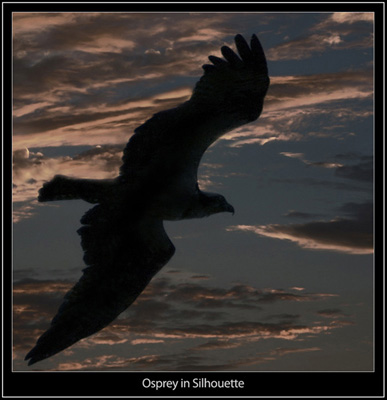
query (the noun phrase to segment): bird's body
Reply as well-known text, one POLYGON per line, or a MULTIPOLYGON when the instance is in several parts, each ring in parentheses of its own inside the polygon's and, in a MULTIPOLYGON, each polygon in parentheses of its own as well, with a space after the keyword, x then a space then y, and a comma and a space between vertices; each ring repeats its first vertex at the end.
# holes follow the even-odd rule
POLYGON ((265 57, 257 37, 253 35, 250 48, 242 36, 237 35, 235 40, 241 59, 227 46, 222 47, 222 53, 227 61, 213 56, 208 57, 214 65, 203 65, 205 73, 196 86, 191 99, 176 108, 156 114, 137 129, 125 148, 119 176, 114 179, 104 180, 77 179, 58 175, 44 185, 39 194, 39 201, 48 201, 68 199, 80 199, 95 204, 81 219, 82 226, 79 230, 86 266, 81 279, 66 295, 63 303, 51 323, 51 327, 39 338, 36 345, 26 356, 31 364, 53 355, 105 327, 130 305, 144 289, 153 277, 173 256, 175 249, 163 228, 163 221, 205 217, 220 212, 234 212, 233 208, 222 195, 200 191, 197 174, 200 161, 207 148, 226 132, 257 119, 261 113, 269 82, 265 57))

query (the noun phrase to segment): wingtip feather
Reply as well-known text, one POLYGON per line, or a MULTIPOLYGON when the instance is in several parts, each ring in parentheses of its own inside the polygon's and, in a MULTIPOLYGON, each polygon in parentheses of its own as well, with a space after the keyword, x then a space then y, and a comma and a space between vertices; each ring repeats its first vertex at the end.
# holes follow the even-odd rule
POLYGON ((28 361, 28 366, 30 366, 42 360, 47 357, 42 357, 34 353, 38 353, 36 351, 36 347, 35 347, 26 355, 24 360, 27 361, 28 361))

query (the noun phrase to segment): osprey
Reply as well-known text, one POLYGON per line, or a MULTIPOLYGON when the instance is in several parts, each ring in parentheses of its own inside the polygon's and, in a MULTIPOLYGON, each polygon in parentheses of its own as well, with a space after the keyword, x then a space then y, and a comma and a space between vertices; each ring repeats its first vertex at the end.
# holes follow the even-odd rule
POLYGON ((86 267, 81 278, 66 295, 48 330, 39 338, 35 346, 26 356, 29 365, 49 357, 69 347, 78 341, 103 329, 134 302, 155 275, 173 256, 175 248, 164 230, 163 221, 199 218, 222 212, 235 212, 233 208, 222 195, 201 191, 197 182, 197 172, 200 161, 207 148, 226 132, 257 119, 261 114, 264 98, 269 86, 268 69, 263 49, 256 35, 252 36, 250 46, 241 35, 236 35, 235 42, 239 56, 227 46, 220 48, 224 58, 209 56, 210 64, 203 65, 204 73, 196 85, 190 99, 176 108, 158 113, 136 129, 123 152, 123 161, 118 178, 107 180, 78 179, 57 175, 40 189, 38 200, 42 202, 69 199, 80 199, 97 204, 80 219, 83 226, 79 229, 86 267))

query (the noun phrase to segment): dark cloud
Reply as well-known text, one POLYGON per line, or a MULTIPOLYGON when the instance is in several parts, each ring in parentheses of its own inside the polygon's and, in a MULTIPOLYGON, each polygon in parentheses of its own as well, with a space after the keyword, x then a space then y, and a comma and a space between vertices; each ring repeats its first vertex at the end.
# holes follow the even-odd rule
POLYGON ((269 320, 272 319, 289 320, 295 320, 300 318, 300 315, 298 314, 290 314, 285 313, 281 314, 277 314, 271 315, 267 317, 265 318, 269 320))
POLYGON ((345 252, 351 254, 369 254, 373 252, 373 204, 368 202, 363 204, 351 203, 347 203, 339 209, 347 215, 344 217, 337 217, 329 221, 322 221, 310 222, 303 224, 294 224, 286 225, 274 224, 262 226, 237 226, 229 228, 229 230, 235 230, 250 231, 260 235, 280 239, 284 239, 292 241, 304 248, 320 250, 327 250, 345 252))
POLYGON ((69 74, 62 73, 67 70, 72 70, 77 66, 76 62, 62 55, 54 55, 32 64, 30 60, 24 59, 15 60, 13 69, 14 77, 14 84, 13 88, 15 97, 24 96, 27 94, 35 94, 54 89, 59 85, 64 85, 65 83, 73 85, 73 82, 70 82, 69 74))
MULTIPOLYGON (((92 129, 99 125, 98 120, 113 119, 104 128, 108 128, 116 122, 122 123, 122 103, 146 98, 149 93, 163 93, 166 83, 173 88, 192 87, 191 77, 201 75, 201 65, 210 53, 219 53, 222 38, 231 36, 224 22, 231 16, 212 14, 161 15, 133 14, 97 14, 48 15, 38 14, 34 16, 22 15, 15 17, 14 104, 18 107, 27 107, 40 101, 42 105, 34 112, 15 117, 14 126, 15 135, 42 132, 85 123, 92 129), (143 23, 150 25, 145 31, 143 23), (117 48, 111 47, 117 40, 117 48), (108 103, 110 108, 100 107, 108 103), (184 76, 184 82, 178 77, 184 76), (173 24, 169 23, 173 17, 173 24)), ((274 77, 267 99, 267 104, 283 99, 319 96, 323 93, 351 88, 368 91, 372 84, 372 73, 353 72, 297 77, 278 83, 274 77)), ((143 109, 143 115, 125 120, 128 129, 132 129, 159 109, 154 104, 143 109)), ((161 108, 171 107, 170 100, 160 100, 169 104, 160 104, 161 108)), ((125 111, 136 115, 133 104, 125 111)), ((182 97, 175 99, 175 104, 186 99, 182 97)))
POLYGON ((208 275, 192 275, 191 278, 192 279, 205 280, 210 279, 210 276, 208 275))
MULTIPOLYGON (((48 368, 61 369, 96 369, 114 367, 130 369, 172 369, 183 370, 192 368, 227 369, 237 368, 237 364, 244 365, 243 359, 227 361, 228 367, 218 361, 213 362, 207 351, 249 346, 253 342, 271 337, 288 341, 307 334, 309 338, 318 336, 329 330, 340 327, 339 323, 327 326, 317 325, 297 314, 271 314, 259 317, 257 313, 261 308, 251 308, 252 304, 260 303, 262 307, 270 309, 271 304, 281 301, 284 306, 287 302, 329 301, 331 295, 315 293, 294 294, 290 291, 265 289, 261 290, 245 285, 236 285, 227 289, 208 285, 207 283, 202 285, 176 281, 175 274, 164 274, 153 281, 135 303, 113 323, 97 334, 82 341, 64 353, 47 361, 48 368), (102 348, 106 358, 80 359, 83 349, 102 348), (214 303, 209 302, 206 308, 202 308, 199 300, 201 296, 208 299, 215 297, 218 301, 214 303), (236 318, 231 316, 235 305, 240 309, 236 318), (121 354, 133 353, 133 351, 142 355, 125 357, 121 354), (69 359, 67 367, 61 360, 69 359), (130 348, 130 342, 136 349, 130 348), (171 354, 165 354, 166 348, 171 354)), ((68 281, 44 281, 29 279, 15 282, 14 287, 14 351, 16 364, 23 369, 22 359, 37 338, 47 326, 60 304, 64 295, 73 284, 68 281)))
POLYGON ((309 219, 319 217, 321 217, 321 214, 308 213, 294 210, 291 210, 283 216, 290 218, 296 218, 309 219))
MULTIPOLYGON (((200 65, 193 61, 200 57, 206 58, 206 52, 215 48, 211 41, 218 40, 218 29, 224 30, 222 23, 226 17, 214 14, 205 16, 201 15, 185 14, 166 15, 141 13, 125 13, 103 14, 86 13, 69 15, 68 17, 57 15, 57 20, 61 19, 60 23, 53 23, 48 16, 37 14, 33 17, 26 15, 14 19, 15 31, 14 45, 15 89, 17 94, 38 93, 47 90, 57 90, 64 87, 75 92, 81 88, 86 88, 96 83, 107 82, 111 80, 134 79, 133 88, 136 84, 135 80, 151 71, 157 78, 200 71, 200 65), (196 44, 195 37, 201 33, 201 40, 196 44), (30 22, 30 29, 26 28, 30 22)), ((133 95, 129 89, 126 97, 133 95)))
MULTIPOLYGON (((162 292, 166 291, 163 297, 166 301, 173 301, 182 304, 188 304, 193 307, 201 310, 202 315, 206 315, 204 310, 214 308, 216 309, 221 308, 225 309, 229 308, 252 309, 260 309, 260 303, 273 303, 279 301, 311 301, 316 298, 311 294, 303 293, 294 293, 281 290, 272 290, 268 291, 256 289, 247 285, 238 284, 228 289, 206 286, 194 283, 181 283, 176 285, 167 285, 162 288, 162 292)), ((152 293, 157 293, 160 287, 151 288, 152 293)))
MULTIPOLYGON (((291 158, 295 158, 300 160, 308 166, 319 167, 333 169, 337 177, 348 179, 359 182, 372 184, 373 182, 374 169, 372 156, 361 156, 353 154, 341 155, 336 155, 333 159, 340 159, 348 162, 359 161, 357 164, 350 164, 344 165, 344 164, 332 161, 310 161, 305 158, 303 154, 299 153, 292 153, 282 152, 281 154, 291 158)), ((369 187, 365 188, 364 189, 369 191, 369 187)), ((340 183, 335 187, 338 187, 342 184, 340 183)), ((346 187, 351 188, 351 185, 346 187)), ((287 216, 293 216, 292 214, 287 216)))
POLYGON ((227 349, 234 348, 240 346, 240 343, 230 340, 213 340, 199 345, 191 349, 194 350, 201 351, 206 350, 210 350, 227 349))
POLYGON ((15 352, 26 351, 28 347, 34 346, 35 338, 41 335, 56 312, 62 300, 63 296, 71 287, 71 283, 64 281, 45 281, 30 279, 25 279, 15 284, 13 290, 13 329, 14 333, 13 340, 15 352))
MULTIPOLYGON (((331 73, 314 74, 274 78, 271 83, 267 98, 268 105, 272 102, 277 101, 301 98, 309 96, 309 102, 315 98, 317 103, 320 97, 324 101, 324 94, 347 90, 372 94, 373 88, 373 73, 372 69, 366 69, 364 70, 357 70, 343 71, 331 73)), ((364 110, 359 106, 359 111, 364 110)), ((352 119, 353 117, 353 109, 352 111, 352 119)), ((342 117, 346 117, 345 113, 342 117)), ((351 117, 348 113, 348 118, 351 117)), ((332 108, 336 107, 332 105, 332 108)))
POLYGON ((338 218, 332 221, 310 222, 312 223, 273 227, 274 231, 285 233, 295 238, 306 239, 310 239, 317 243, 325 244, 334 246, 338 245, 338 250, 342 247, 347 249, 370 251, 373 249, 373 225, 372 204, 367 204, 365 213, 363 210, 364 205, 360 205, 358 210, 351 215, 351 218, 338 218))
MULTIPOLYGON (((121 111, 99 112, 85 112, 85 114, 78 114, 66 113, 64 116, 57 113, 52 114, 48 108, 45 116, 42 115, 14 118, 14 126, 17 131, 26 134, 40 133, 78 124, 91 123, 98 124, 98 120, 102 120, 106 118, 116 117, 123 114, 122 109, 121 111)), ((136 110, 132 110, 132 112, 136 112, 136 110)))
POLYGON ((374 174, 373 161, 367 161, 354 165, 341 166, 337 168, 335 172, 336 176, 357 181, 372 183, 374 174))
POLYGON ((278 348, 272 351, 271 354, 272 355, 279 355, 283 356, 288 354, 297 353, 307 352, 316 351, 321 351, 322 349, 317 347, 307 348, 300 348, 294 347, 296 348, 292 348, 286 347, 288 348, 278 348))
POLYGON ((337 154, 334 156, 334 158, 340 160, 347 160, 354 161, 352 160, 359 161, 369 161, 373 160, 373 156, 363 155, 357 152, 345 152, 347 153, 343 153, 337 154))
POLYGON ((328 318, 335 318, 345 316, 345 315, 341 309, 325 309, 317 311, 317 314, 328 318))

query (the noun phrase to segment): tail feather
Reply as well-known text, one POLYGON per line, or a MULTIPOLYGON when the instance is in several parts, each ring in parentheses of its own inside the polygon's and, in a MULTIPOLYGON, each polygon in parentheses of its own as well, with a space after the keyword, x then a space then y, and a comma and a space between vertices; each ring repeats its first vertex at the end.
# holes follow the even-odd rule
POLYGON ((39 191, 38 201, 40 202, 60 200, 73 199, 79 199, 76 186, 74 183, 75 179, 60 175, 56 175, 52 180, 44 184, 42 188, 39 191))
POLYGON ((109 268, 100 272, 98 267, 88 267, 83 270, 83 275, 76 285, 65 295, 64 300, 51 322, 50 328, 40 336, 32 350, 26 355, 25 360, 29 360, 28 366, 50 357, 66 349, 81 340, 100 331, 113 321, 130 305, 134 302, 138 295, 142 292, 149 282, 150 278, 147 274, 136 279, 136 268, 130 268, 114 272, 115 267, 109 268))
POLYGON ((29 366, 54 355, 70 346, 79 340, 79 338, 74 336, 65 326, 52 326, 49 330, 44 333, 39 339, 35 347, 26 355, 25 360, 29 360, 28 364, 29 366))
POLYGON ((39 191, 38 201, 41 202, 61 200, 70 200, 81 199, 93 203, 98 203, 102 197, 108 194, 108 191, 114 186, 114 180, 104 180, 82 179, 74 178, 61 175, 56 175, 53 179, 45 183, 39 191))
POLYGON ((29 360, 28 364, 29 366, 54 355, 62 351, 71 346, 80 340, 93 334, 102 329, 112 321, 116 315, 107 320, 99 321, 88 321, 88 319, 80 317, 80 321, 76 320, 76 319, 72 321, 67 318, 51 325, 51 326, 38 340, 36 344, 25 357, 25 361, 29 360))

